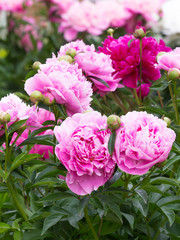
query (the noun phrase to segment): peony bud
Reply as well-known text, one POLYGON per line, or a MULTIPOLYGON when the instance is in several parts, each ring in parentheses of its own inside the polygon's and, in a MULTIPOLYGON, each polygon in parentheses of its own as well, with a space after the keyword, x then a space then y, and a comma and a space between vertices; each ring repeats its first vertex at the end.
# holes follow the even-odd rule
POLYGON ((41 62, 37 61, 35 61, 32 66, 33 69, 38 70, 40 65, 41 65, 41 62))
POLYGON ((146 35, 146 31, 142 28, 137 28, 134 33, 135 34, 133 34, 135 38, 140 39, 144 38, 146 35))
POLYGON ((119 116, 115 115, 110 115, 107 119, 107 124, 109 129, 114 130, 118 129, 121 125, 121 121, 119 116))
POLYGON ((169 80, 177 80, 180 76, 180 71, 178 69, 174 68, 170 69, 169 68, 168 74, 169 80))
POLYGON ((42 100, 43 100, 43 96, 41 92, 39 91, 34 91, 30 96, 30 100, 34 103, 36 103, 42 100))
POLYGON ((3 124, 10 122, 11 117, 9 113, 5 112, 1 112, 0 115, 0 122, 3 124))
POLYGON ((70 64, 73 63, 73 58, 71 56, 67 55, 63 55, 59 57, 58 60, 61 61, 63 60, 69 62, 70 64))
POLYGON ((165 117, 163 119, 166 123, 168 128, 171 124, 171 120, 169 118, 165 117))
POLYGON ((108 35, 111 35, 109 36, 113 37, 114 31, 114 29, 110 28, 107 30, 108 35))
POLYGON ((70 48, 66 51, 66 55, 68 55, 72 57, 73 59, 76 55, 76 50, 72 48, 70 48))
POLYGON ((43 96, 43 100, 44 104, 49 106, 54 104, 55 102, 54 96, 50 93, 45 93, 43 96))

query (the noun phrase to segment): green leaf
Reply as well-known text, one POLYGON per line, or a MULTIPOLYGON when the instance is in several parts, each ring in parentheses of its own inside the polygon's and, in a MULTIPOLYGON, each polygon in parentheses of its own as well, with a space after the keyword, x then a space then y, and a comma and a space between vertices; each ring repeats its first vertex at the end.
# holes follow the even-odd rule
POLYGON ((115 144, 116 138, 116 131, 112 131, 112 135, 111 133, 108 143, 108 150, 110 155, 112 155, 114 151, 115 144))
POLYGON ((139 189, 135 191, 143 200, 145 203, 146 205, 148 201, 148 196, 145 190, 141 189, 139 189))
POLYGON ((60 192, 56 193, 53 193, 46 196, 40 199, 39 202, 50 201, 57 201, 62 199, 71 198, 69 197, 74 197, 74 195, 70 193, 64 192, 60 192))
POLYGON ((162 212, 167 218, 170 224, 170 226, 174 223, 175 219, 175 214, 173 210, 168 209, 164 207, 162 207, 160 208, 162 212))
POLYGON ((20 120, 16 122, 11 125, 10 126, 8 129, 8 134, 10 134, 20 129, 20 127, 26 123, 27 119, 23 119, 25 120, 20 120))
POLYGON ((119 180, 122 175, 122 172, 116 172, 111 179, 106 182, 104 187, 107 188, 113 184, 117 181, 119 180))
POLYGON ((158 194, 163 194, 163 193, 158 187, 151 185, 147 185, 149 184, 146 185, 143 187, 146 191, 160 193, 158 194))
POLYGON ((3 222, 0 222, 0 233, 3 233, 11 229, 11 226, 10 225, 3 222))
POLYGON ((27 137, 29 138, 33 137, 45 131, 51 129, 52 130, 55 128, 53 126, 49 126, 47 127, 43 127, 33 131, 34 132, 30 132, 32 133, 27 137))
POLYGON ((169 167, 175 163, 180 160, 180 155, 176 156, 175 156, 167 160, 167 161, 164 167, 163 166, 163 171, 167 169, 169 169, 169 167))
POLYGON ((25 152, 23 153, 22 153, 15 158, 11 166, 10 171, 11 172, 15 169, 19 167, 19 166, 28 162, 36 158, 40 158, 42 156, 38 154, 29 154, 25 152))
POLYGON ((56 145, 53 141, 53 136, 51 135, 43 135, 39 136, 33 137, 28 138, 19 145, 19 147, 26 145, 36 144, 45 145, 52 146, 56 146, 56 145))
POLYGON ((15 231, 13 236, 14 240, 22 240, 23 238, 22 239, 23 235, 22 232, 18 231, 15 231))
POLYGON ((17 230, 20 231, 20 227, 19 222, 21 219, 22 218, 19 218, 15 220, 14 221, 12 224, 12 228, 17 230))
POLYGON ((25 79, 26 80, 31 77, 35 75, 37 72, 37 70, 34 70, 34 69, 30 71, 26 74, 25 79))
POLYGON ((61 219, 61 218, 64 216, 60 215, 60 213, 54 213, 52 214, 45 219, 43 224, 43 228, 41 234, 42 235, 51 227, 58 223, 61 219))
POLYGON ((84 209, 88 203, 88 202, 90 198, 90 196, 87 196, 83 197, 81 200, 80 198, 79 205, 79 215, 83 215, 82 214, 84 210, 84 209))
POLYGON ((34 184, 29 186, 31 188, 32 187, 45 186, 45 185, 52 186, 57 183, 58 183, 58 180, 55 178, 47 178, 43 179, 39 181, 34 184))
POLYGON ((162 206, 174 203, 179 203, 180 201, 180 196, 168 196, 170 197, 166 197, 161 199, 157 202, 157 205, 161 207, 162 206))
POLYGON ((168 184, 174 186, 179 187, 179 183, 176 181, 172 179, 164 177, 158 177, 150 180, 150 184, 168 184))
POLYGON ((143 201, 139 199, 133 198, 132 201, 133 206, 139 210, 144 217, 146 217, 148 212, 148 204, 145 204, 144 201, 143 201))
MULTIPOLYGON (((91 79, 92 78, 96 80, 97 81, 98 81, 107 87, 110 88, 108 83, 103 80, 103 79, 93 76, 88 76, 86 77, 91 79)), ((92 79, 92 81, 93 81, 93 80, 92 79)))
POLYGON ((5 170, 0 169, 0 175, 3 179, 4 183, 6 181, 9 175, 9 173, 4 171, 5 170))
POLYGON ((126 213, 121 212, 122 215, 126 218, 130 225, 133 230, 134 224, 134 216, 126 213))
POLYGON ((134 38, 130 40, 129 39, 128 46, 129 48, 131 44, 135 39, 136 38, 134 38))

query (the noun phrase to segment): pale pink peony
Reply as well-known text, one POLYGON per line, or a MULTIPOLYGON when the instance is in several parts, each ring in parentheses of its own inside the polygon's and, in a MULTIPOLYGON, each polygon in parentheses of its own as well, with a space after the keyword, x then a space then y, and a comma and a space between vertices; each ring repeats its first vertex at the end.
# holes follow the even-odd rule
POLYGON ((93 81, 94 85, 94 90, 98 92, 102 96, 107 93, 111 91, 115 91, 119 86, 120 88, 119 82, 121 79, 116 78, 115 80, 111 74, 115 71, 114 70, 112 66, 112 61, 110 58, 110 56, 103 53, 92 52, 88 52, 80 53, 75 56, 75 62, 77 62, 79 67, 80 68, 85 72, 86 76, 90 78, 93 81), (99 81, 98 82, 98 78, 102 80, 106 83, 109 85, 107 86, 103 83, 99 81))
POLYGON ((144 18, 147 21, 151 21, 156 22, 159 18, 161 8, 163 4, 166 0, 133 0, 133 3, 132 0, 124 0, 124 7, 130 11, 131 12, 135 14, 141 14, 144 18))
POLYGON ((57 156, 61 162, 66 168, 68 172, 66 176, 66 181, 69 188, 74 192, 79 195, 84 195, 89 194, 93 191, 96 190, 106 182, 112 175, 114 171, 115 165, 115 161, 114 157, 111 157, 108 151, 108 142, 110 135, 110 130, 100 130, 107 128, 107 120, 106 116, 102 116, 97 112, 93 111, 82 114, 76 114, 71 118, 67 118, 60 126, 56 126, 54 130, 55 135, 59 143, 55 148, 55 152, 57 156))
POLYGON ((90 104, 92 92, 91 83, 86 80, 82 73, 82 70, 79 69, 77 64, 70 64, 65 61, 58 61, 55 57, 51 59, 47 59, 46 64, 41 64, 40 69, 37 74, 30 78, 25 82, 25 90, 30 96, 35 90, 39 91, 43 94, 51 93, 57 103, 62 104, 66 107, 67 114, 70 116, 78 112, 84 112, 90 108, 90 104))
POLYGON ((8 122, 8 126, 15 122, 19 120, 23 120, 28 119, 26 122, 26 125, 28 129, 34 129, 41 126, 38 121, 37 118, 37 111, 34 105, 33 107, 32 107, 23 102, 22 101, 21 99, 14 94, 10 94, 5 97, 3 97, 0 101, 0 112, 6 112, 10 114, 11 118, 9 124, 8 122))
POLYGON ((147 173, 150 168, 156 164, 162 162, 166 160, 170 151, 176 136, 174 131, 172 129, 168 128, 166 122, 152 115, 145 112, 140 112, 132 111, 134 112, 129 112, 124 116, 121 117, 121 122, 122 126, 117 131, 117 136, 115 144, 115 153, 117 160, 117 164, 120 169, 125 172, 130 174, 137 175, 141 175, 147 173))
POLYGON ((71 41, 74 40, 79 32, 85 32, 85 31, 93 35, 98 35, 102 34, 103 31, 108 28, 109 24, 109 20, 104 17, 104 13, 97 8, 96 4, 91 2, 87 0, 85 0, 81 2, 78 1, 73 4, 63 15, 62 13, 62 21, 60 27, 59 26, 59 31, 64 33, 64 37, 67 41, 71 41))
POLYGON ((166 53, 165 53, 162 55, 157 57, 157 63, 159 64, 155 64, 156 68, 161 69, 168 71, 173 68, 179 70, 180 70, 180 47, 175 48, 173 51, 166 53))
MULTIPOLYGON (((53 147, 51 146, 43 145, 39 145, 35 144, 31 150, 30 149, 29 153, 34 154, 39 154, 43 156, 43 159, 48 159, 49 157, 49 153, 53 154, 53 147)), ((43 124, 45 121, 50 120, 55 120, 54 114, 51 112, 42 108, 39 108, 37 112, 37 119, 39 123, 39 124, 43 124)), ((16 144, 17 146, 21 144, 23 141, 27 139, 29 134, 29 130, 26 129, 18 139, 16 142, 16 144)), ((53 135, 53 130, 49 129, 37 135, 53 135)), ((14 133, 12 138, 12 142, 11 143, 14 141, 17 135, 17 133, 14 133)), ((47 125, 44 126, 47 127, 47 125)))
POLYGON ((60 8, 61 12, 66 12, 69 8, 70 6, 74 4, 75 0, 62 0, 64 1, 60 0, 50 0, 60 8))
POLYGON ((95 46, 93 44, 89 45, 85 44, 82 40, 75 40, 77 41, 73 41, 64 45, 60 47, 60 49, 58 53, 58 57, 62 56, 60 55, 65 55, 68 49, 74 49, 76 51, 76 55, 77 54, 81 52, 95 52, 95 46))
POLYGON ((24 6, 29 6, 33 3, 32 2, 31 0, 0 0, 0 10, 3 10, 13 12, 19 12, 23 11, 24 6))

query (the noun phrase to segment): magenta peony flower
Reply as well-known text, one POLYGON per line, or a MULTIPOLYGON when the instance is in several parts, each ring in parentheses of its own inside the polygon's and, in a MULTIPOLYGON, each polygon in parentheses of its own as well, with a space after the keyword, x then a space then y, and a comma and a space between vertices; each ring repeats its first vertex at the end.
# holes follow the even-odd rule
POLYGON ((152 115, 145 112, 140 112, 132 111, 134 112, 129 112, 124 116, 121 117, 121 123, 122 127, 117 130, 117 136, 115 144, 115 155, 117 159, 117 165, 121 170, 130 174, 137 175, 141 175, 147 173, 150 168, 156 164, 162 162, 166 160, 170 151, 176 136, 174 131, 172 129, 165 127, 167 126, 166 122, 152 115))
POLYGON ((76 55, 75 60, 78 64, 79 68, 80 68, 85 72, 86 76, 93 76, 89 78, 93 81, 94 85, 94 90, 98 92, 102 96, 107 93, 111 91, 115 91, 117 89, 116 88, 120 87, 118 83, 119 83, 120 79, 114 79, 112 75, 113 72, 112 61, 109 56, 103 53, 92 52, 88 52, 80 53, 76 55), (96 79, 97 78, 101 79, 109 85, 109 87, 106 86, 102 83, 96 79), (95 78, 93 78, 94 75, 95 78))
POLYGON ((79 69, 77 64, 70 64, 65 61, 58 61, 55 57, 51 59, 47 59, 46 64, 41 64, 40 69, 37 74, 27 80, 25 84, 25 90, 30 96, 35 90, 39 91, 43 94, 51 93, 57 103, 62 104, 66 107, 67 113, 70 116, 78 112, 84 112, 90 108, 90 104, 92 92, 91 83, 86 80, 82 73, 82 70, 79 69))
MULTIPOLYGON (((51 146, 43 145, 39 145, 35 144, 31 150, 28 152, 32 154, 35 153, 42 155, 44 159, 48 159, 49 157, 49 153, 52 153, 53 155, 53 147, 51 146)), ((45 121, 50 120, 55 120, 55 118, 53 113, 41 108, 39 108, 37 112, 37 119, 39 123, 39 124, 43 124, 45 121)), ((29 130, 26 129, 21 135, 16 142, 16 144, 17 146, 21 144, 23 141, 27 139, 29 134, 29 130)), ((37 135, 53 135, 53 130, 51 130, 49 129, 37 135)), ((17 135, 17 133, 14 133, 12 139, 11 143, 14 141, 17 135)))
MULTIPOLYGON (((139 71, 140 69, 140 46, 139 39, 135 39, 132 35, 130 36, 125 35, 124 37, 120 37, 119 39, 115 39, 111 37, 108 37, 103 44, 103 47, 100 47, 99 50, 104 53, 110 55, 113 62, 113 68, 115 69, 114 76, 117 78, 122 78, 122 83, 126 86, 132 88, 137 88, 140 75, 139 71)), ((155 38, 151 37, 144 37, 142 40, 142 80, 141 78, 142 83, 150 83, 150 81, 155 81, 161 77, 160 72, 154 65, 156 62, 156 57, 159 52, 163 51, 167 52, 171 50, 170 48, 165 46, 164 42, 162 40, 158 43, 155 38)))
MULTIPOLYGON (((26 125, 28 129, 34 129, 41 126, 38 121, 37 118, 37 112, 35 106, 31 107, 30 106, 25 104, 20 98, 13 94, 10 94, 5 97, 3 97, 0 101, 0 112, 5 112, 10 114, 10 121, 8 124, 8 126, 19 120, 29 119, 26 121, 26 125)), ((1 128, 2 128, 2 124, 0 127, 1 128)))
POLYGON ((106 116, 102 116, 97 112, 93 111, 82 114, 76 114, 71 118, 67 118, 60 126, 56 126, 54 130, 55 135, 59 143, 55 148, 55 152, 57 156, 61 162, 66 168, 68 172, 66 176, 66 181, 69 188, 74 192, 79 195, 83 195, 90 194, 93 190, 97 190, 101 186, 112 176, 115 166, 115 161, 114 157, 111 157, 108 151, 108 142, 110 135, 110 130, 101 130, 107 128, 107 120, 106 116))
POLYGON ((166 53, 165 53, 162 55, 157 57, 157 61, 159 63, 154 65, 159 69, 162 69, 168 71, 173 68, 179 70, 180 70, 180 47, 175 48, 173 51, 166 53))

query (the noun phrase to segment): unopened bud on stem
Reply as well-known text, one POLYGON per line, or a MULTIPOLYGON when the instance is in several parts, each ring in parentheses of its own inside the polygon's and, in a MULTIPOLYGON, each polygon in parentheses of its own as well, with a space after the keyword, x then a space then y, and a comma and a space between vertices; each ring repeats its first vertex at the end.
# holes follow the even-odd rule
POLYGON ((40 65, 41 65, 41 62, 37 61, 35 61, 32 66, 33 69, 38 70, 40 65))
POLYGON ((10 122, 11 117, 9 113, 5 112, 0 112, 0 122, 3 124, 10 122))
POLYGON ((42 100, 43 100, 43 96, 41 92, 39 91, 34 91, 30 96, 30 100, 34 103, 36 103, 42 100))
POLYGON ((72 57, 73 59, 76 55, 76 50, 72 48, 70 48, 66 51, 66 55, 68 55, 72 57))
POLYGON ((59 57, 58 60, 61 61, 63 60, 69 62, 70 64, 73 63, 73 58, 69 55, 63 55, 59 57))
POLYGON ((107 124, 109 129, 114 130, 118 129, 121 125, 121 121, 119 116, 115 115, 110 115, 107 119, 107 124))
POLYGON ((178 69, 174 68, 173 68, 169 70, 168 73, 169 80, 177 80, 180 76, 180 71, 178 69))

